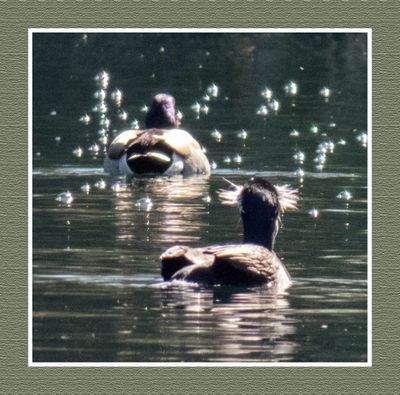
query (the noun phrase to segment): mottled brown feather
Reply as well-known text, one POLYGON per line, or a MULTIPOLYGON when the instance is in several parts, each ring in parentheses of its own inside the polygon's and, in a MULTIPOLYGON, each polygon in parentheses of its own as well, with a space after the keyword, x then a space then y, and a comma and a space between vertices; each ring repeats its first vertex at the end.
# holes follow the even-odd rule
POLYGON ((180 268, 172 275, 172 279, 180 279, 189 281, 210 283, 251 284, 259 284, 266 283, 271 285, 282 284, 285 289, 290 283, 290 276, 286 269, 275 253, 270 251, 264 247, 252 244, 240 244, 236 245, 219 245, 200 248, 191 248, 184 246, 179 246, 173 247, 166 251, 161 257, 164 270, 168 267, 180 268))

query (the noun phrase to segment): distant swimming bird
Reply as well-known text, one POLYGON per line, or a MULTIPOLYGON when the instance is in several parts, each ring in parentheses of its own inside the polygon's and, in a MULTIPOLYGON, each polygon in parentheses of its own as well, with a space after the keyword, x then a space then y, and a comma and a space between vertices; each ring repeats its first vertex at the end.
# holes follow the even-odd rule
POLYGON ((165 281, 177 279, 209 285, 219 284, 224 285, 250 286, 263 284, 283 290, 291 286, 291 278, 285 266, 273 251, 275 241, 283 212, 297 209, 298 193, 288 186, 275 186, 262 178, 252 178, 247 184, 242 187, 234 185, 234 190, 220 190, 220 197, 225 204, 234 205, 239 203, 243 223, 244 239, 244 244, 215 245, 201 248, 192 248, 185 246, 176 246, 169 249, 161 255, 161 271, 165 281))
POLYGON ((105 171, 113 175, 129 175, 159 174, 170 175, 181 174, 185 176, 210 173, 210 164, 199 143, 186 131, 178 128, 180 124, 180 118, 177 114, 174 97, 167 94, 159 94, 154 97, 152 105, 147 114, 145 123, 146 129, 142 130, 128 130, 118 135, 110 145, 104 165, 105 171))

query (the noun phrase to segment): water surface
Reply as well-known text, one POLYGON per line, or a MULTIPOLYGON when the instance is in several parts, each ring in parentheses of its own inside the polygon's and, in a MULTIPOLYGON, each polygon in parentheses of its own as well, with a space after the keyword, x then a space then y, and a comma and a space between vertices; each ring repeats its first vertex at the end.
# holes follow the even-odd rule
POLYGON ((359 136, 367 131, 367 60, 366 34, 52 34, 34 33, 33 61, 33 362, 360 362, 367 361, 367 151, 359 136), (293 285, 286 294, 277 295, 265 288, 203 287, 181 283, 163 284, 160 274, 159 255, 174 243, 197 246, 213 243, 240 242, 242 233, 238 210, 219 204, 216 191, 226 185, 223 177, 242 184, 255 173, 277 184, 287 183, 299 189, 301 197, 300 211, 284 215, 282 230, 277 239, 276 252, 283 259, 293 278, 293 285), (218 165, 210 177, 113 180, 103 173, 104 144, 98 139, 106 134, 110 139, 136 119, 142 125, 145 115, 140 108, 156 93, 165 91, 174 95, 184 116, 183 124, 207 149, 207 156, 218 165), (100 101, 93 96, 97 89, 94 77, 104 69, 110 74, 106 100, 109 111, 103 115, 92 110, 100 101), (320 145, 330 141, 335 144, 333 153, 327 153, 323 168, 316 168, 316 151, 320 145), (275 113, 260 93, 268 86, 281 107, 275 113), (75 198, 70 206, 57 202, 56 195, 71 191, 75 198), (219 86, 219 96, 206 101, 203 96, 212 82, 219 86), (123 92, 122 107, 118 108, 109 95, 118 88, 123 92), (209 107, 208 113, 196 114, 191 108, 196 101, 209 107), (298 93, 292 96, 283 89, 290 80, 298 84, 298 93), (347 203, 336 196, 346 189, 353 197, 347 203), (255 114, 262 104, 267 106, 269 113, 266 117, 255 114), (210 134, 216 127, 223 135, 219 143, 210 134), (104 134, 100 124, 106 116, 111 122, 104 134), (300 151, 306 155, 303 164, 292 157, 300 151), (319 93, 324 86, 333 93, 326 99, 319 93), (249 136, 244 141, 236 136, 244 128, 249 136), (88 149, 95 142, 101 147, 96 154, 88 149), (86 113, 92 118, 87 125, 79 119, 86 113), (151 198, 152 207, 140 205, 144 198, 151 198), (77 147, 84 149, 81 158, 72 153, 77 147), (88 195, 81 188, 86 182, 92 186, 88 195), (106 182, 103 189, 93 186, 102 179, 106 182), (315 219, 308 212, 313 208, 319 209, 315 219), (299 130, 299 137, 289 136, 293 129, 299 130), (127 111, 128 119, 121 119, 122 110, 127 111), (305 172, 302 178, 296 172, 300 167, 305 172))

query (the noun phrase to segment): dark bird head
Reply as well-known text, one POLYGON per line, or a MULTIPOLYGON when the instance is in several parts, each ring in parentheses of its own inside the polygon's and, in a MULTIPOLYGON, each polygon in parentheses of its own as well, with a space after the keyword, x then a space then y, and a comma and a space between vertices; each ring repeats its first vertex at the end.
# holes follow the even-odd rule
POLYGON ((243 224, 244 242, 263 245, 272 251, 279 226, 278 220, 280 209, 278 194, 274 186, 267 181, 260 178, 252 178, 243 188, 241 194, 241 213, 243 224))
POLYGON ((175 128, 179 127, 180 123, 180 118, 177 113, 175 101, 174 97, 167 94, 161 93, 154 96, 152 104, 150 109, 147 114, 145 124, 146 128, 175 128))
POLYGON ((281 213, 287 210, 297 210, 298 193, 287 185, 279 186, 275 186, 269 182, 261 178, 256 177, 251 179, 243 186, 238 186, 233 183, 233 190, 223 190, 219 192, 220 197, 223 203, 231 205, 239 204, 243 223, 244 243, 254 243, 265 247, 272 251, 279 228, 280 219, 281 213))

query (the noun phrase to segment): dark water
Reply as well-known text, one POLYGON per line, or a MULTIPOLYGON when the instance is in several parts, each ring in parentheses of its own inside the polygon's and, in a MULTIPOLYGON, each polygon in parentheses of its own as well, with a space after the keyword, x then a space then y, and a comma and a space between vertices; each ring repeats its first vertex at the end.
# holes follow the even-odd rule
POLYGON ((367 47, 365 34, 35 34, 33 44, 33 362, 272 362, 279 361, 332 362, 361 362, 367 359, 367 150, 358 136, 367 130, 367 47), (241 184, 255 173, 277 184, 288 183, 300 190, 301 206, 299 211, 285 215, 276 248, 293 277, 293 285, 285 295, 276 295, 264 288, 201 287, 161 283, 159 254, 173 244, 198 245, 241 241, 241 231, 238 210, 219 204, 215 190, 226 186, 222 176, 241 184), (107 117, 112 124, 103 133, 110 138, 137 119, 142 125, 144 117, 141 107, 149 102, 152 95, 164 91, 173 94, 184 116, 183 124, 207 149, 207 156, 219 165, 210 178, 151 178, 122 182, 118 192, 102 169, 104 145, 99 142, 99 123, 107 117), (106 102, 109 108, 103 117, 91 109, 100 101, 93 96, 97 88, 93 77, 104 69, 111 75, 106 102), (281 107, 264 117, 256 114, 258 108, 269 103, 259 94, 268 85, 281 107), (314 161, 318 145, 329 141, 335 142, 334 153, 327 153, 323 168, 317 169, 314 161), (117 88, 123 92, 122 107, 129 117, 124 121, 109 94, 117 88), (208 101, 202 99, 207 87, 214 82, 219 86, 219 96, 208 101), (58 194, 70 190, 75 197, 70 207, 55 200, 58 194), (286 94, 283 87, 291 80, 298 84, 298 95, 286 94), (197 114, 190 108, 196 101, 209 107, 209 112, 197 114), (348 203, 336 197, 345 189, 353 195, 348 203), (293 156, 299 150, 305 154, 304 164, 297 163, 293 156), (218 143, 210 134, 215 127, 223 134, 218 143), (319 92, 325 85, 333 93, 326 99, 319 92), (242 141, 236 135, 242 128, 248 132, 248 138, 242 141), (98 153, 89 152, 88 147, 97 142, 101 148, 98 153), (151 208, 139 204, 146 196, 152 200, 151 208), (84 154, 79 158, 71 152, 80 145, 84 154), (92 119, 87 125, 79 120, 86 112, 92 119), (86 182, 92 186, 89 195, 80 189, 86 182), (107 183, 103 190, 94 186, 101 178, 107 183), (320 210, 316 219, 308 213, 313 208, 320 210), (297 137, 288 136, 294 128, 301 134, 297 137), (299 167, 306 172, 302 178, 295 172, 299 167), (310 131, 313 125, 318 127, 317 134, 310 131))

